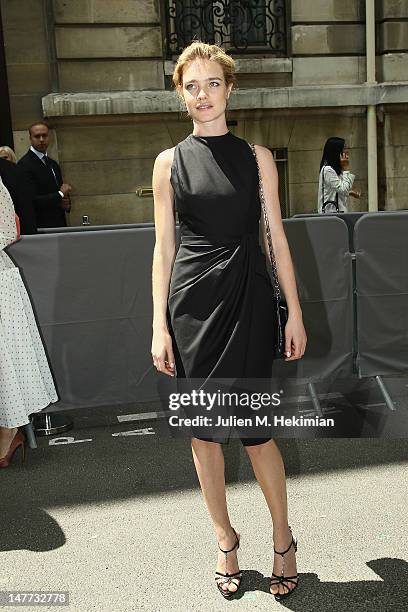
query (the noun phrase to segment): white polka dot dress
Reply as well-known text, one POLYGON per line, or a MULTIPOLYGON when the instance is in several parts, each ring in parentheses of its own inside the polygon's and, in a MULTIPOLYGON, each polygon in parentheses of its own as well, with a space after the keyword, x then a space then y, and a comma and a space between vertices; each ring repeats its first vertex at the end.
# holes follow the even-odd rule
POLYGON ((10 195, 0 179, 0 426, 11 428, 18 427, 28 423, 30 414, 41 411, 51 403, 59 401, 27 292, 17 268, 3 250, 16 239, 15 213, 10 195))

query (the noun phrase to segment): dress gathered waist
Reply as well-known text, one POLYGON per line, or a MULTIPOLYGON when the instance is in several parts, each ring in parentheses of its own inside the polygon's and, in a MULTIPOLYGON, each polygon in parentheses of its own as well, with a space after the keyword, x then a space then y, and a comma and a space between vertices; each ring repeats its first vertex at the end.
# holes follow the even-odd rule
POLYGON ((220 234, 202 235, 196 234, 188 230, 183 229, 180 239, 180 244, 184 246, 194 245, 205 246, 213 246, 218 247, 222 246, 229 247, 236 247, 246 240, 250 240, 258 243, 259 239, 259 235, 257 231, 248 231, 242 234, 229 236, 224 233, 220 234))

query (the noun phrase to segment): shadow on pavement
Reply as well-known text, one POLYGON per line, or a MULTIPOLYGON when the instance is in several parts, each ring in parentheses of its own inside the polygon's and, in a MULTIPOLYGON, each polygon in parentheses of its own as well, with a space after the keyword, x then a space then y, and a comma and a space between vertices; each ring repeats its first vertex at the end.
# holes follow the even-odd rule
MULTIPOLYGON (((64 535, 56 522, 42 509, 103 503, 112 501, 198 488, 198 482, 192 458, 189 439, 174 440, 159 434, 118 438, 112 436, 112 427, 107 433, 105 428, 76 431, 77 438, 92 440, 78 444, 48 446, 48 441, 42 440, 38 449, 29 452, 27 463, 21 467, 16 458, 6 470, 1 470, 0 535, 0 551, 24 549, 40 551, 50 550, 65 544, 64 535)), ((287 439, 278 441, 284 458, 288 477, 356 468, 363 466, 408 461, 408 440, 354 439, 331 439, 303 440, 287 439)), ((254 477, 248 457, 238 441, 234 440, 225 446, 226 478, 227 483, 253 481, 254 477)))
MULTIPOLYGON (((349 610, 356 612, 371 612, 375 610, 383 612, 401 612, 407 609, 408 595, 408 562, 395 558, 382 558, 366 562, 368 566, 382 579, 344 582, 322 582, 315 573, 300 573, 299 586, 296 591, 287 599, 281 602, 282 607, 295 612, 342 612, 349 610)), ((269 593, 269 578, 254 570, 248 570, 243 572, 242 588, 239 595, 234 596, 233 599, 241 599, 246 602, 256 601, 257 597, 255 591, 261 591, 269 593)))
MULTIPOLYGON (((74 431, 76 441, 83 439, 84 443, 64 444, 48 446, 48 440, 41 438, 39 448, 28 451, 26 463, 21 466, 18 455, 6 470, 0 472, 2 496, 0 506, 20 506, 23 500, 29 506, 54 507, 132 498, 136 496, 156 495, 170 491, 197 488, 198 482, 192 458, 189 438, 172 439, 165 434, 166 425, 162 422, 163 431, 156 423, 154 435, 137 435, 113 438, 112 433, 135 428, 135 423, 108 428, 104 427, 74 431)), ((408 461, 408 440, 360 439, 336 439, 307 440, 285 439, 276 440, 284 459, 287 477, 311 474, 408 461)), ((238 440, 231 440, 224 448, 227 482, 253 481, 254 477, 249 459, 238 440)))

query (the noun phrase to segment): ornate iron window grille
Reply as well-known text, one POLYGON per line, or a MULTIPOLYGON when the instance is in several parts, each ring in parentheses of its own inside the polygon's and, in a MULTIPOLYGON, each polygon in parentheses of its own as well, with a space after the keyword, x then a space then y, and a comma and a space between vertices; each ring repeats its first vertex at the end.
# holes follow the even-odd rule
POLYGON ((222 46, 232 54, 248 54, 259 53, 278 56, 287 56, 287 23, 286 0, 164 0, 164 12, 166 23, 166 54, 169 59, 180 54, 183 48, 189 45, 195 38, 211 44, 218 44, 222 46))

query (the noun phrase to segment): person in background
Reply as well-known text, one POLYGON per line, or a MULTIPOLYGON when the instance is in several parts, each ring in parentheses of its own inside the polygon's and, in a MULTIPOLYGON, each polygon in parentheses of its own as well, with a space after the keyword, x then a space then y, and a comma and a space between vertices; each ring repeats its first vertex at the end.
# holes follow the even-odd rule
POLYGON ((349 152, 344 139, 336 137, 331 137, 326 142, 324 148, 320 166, 318 194, 318 213, 347 212, 347 200, 349 195, 356 198, 360 198, 361 192, 351 190, 356 176, 350 170, 349 152))
POLYGON ((59 164, 48 156, 47 151, 50 142, 49 127, 45 122, 40 121, 30 125, 29 132, 31 145, 29 151, 19 160, 18 165, 24 169, 30 178, 34 191, 33 201, 37 220, 37 226, 47 228, 67 226, 65 213, 70 211, 71 207, 70 198, 71 186, 63 182, 61 170, 59 164))
POLYGON ((13 201, 15 211, 19 218, 20 222, 20 234, 35 234, 37 230, 36 218, 33 203, 33 192, 31 183, 23 169, 16 165, 16 156, 13 150, 7 146, 0 146, 0 176, 13 201))
POLYGON ((15 153, 11 147, 4 145, 5 146, 0 146, 0 157, 1 159, 5 159, 15 164, 17 163, 17 158, 15 153))
POLYGON ((14 206, 10 195, 0 178, 0 469, 8 466, 18 448, 22 446, 23 460, 25 455, 25 436, 17 429, 30 422, 29 415, 42 410, 50 404, 57 401, 58 397, 27 292, 20 275, 19 270, 4 251, 6 247, 16 241, 17 235, 14 206))

